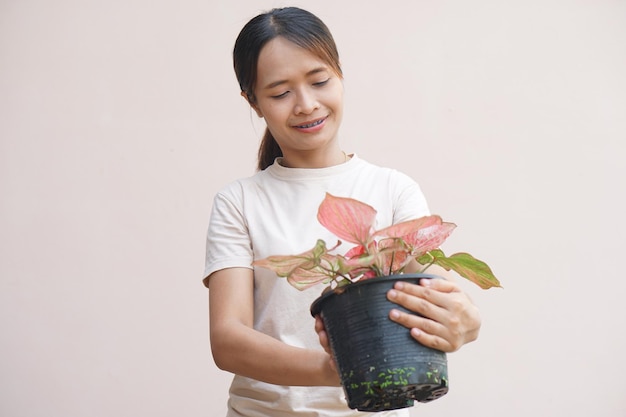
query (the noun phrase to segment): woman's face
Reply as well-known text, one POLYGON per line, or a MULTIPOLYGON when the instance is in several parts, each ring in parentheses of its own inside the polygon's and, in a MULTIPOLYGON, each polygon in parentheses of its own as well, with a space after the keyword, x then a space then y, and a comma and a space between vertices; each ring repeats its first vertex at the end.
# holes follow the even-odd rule
POLYGON ((254 92, 256 100, 253 106, 259 116, 264 118, 268 127, 281 149, 286 160, 295 162, 314 155, 329 154, 338 150, 337 135, 343 112, 343 83, 339 75, 326 63, 308 51, 281 37, 276 37, 263 47, 258 60, 256 88, 254 92))

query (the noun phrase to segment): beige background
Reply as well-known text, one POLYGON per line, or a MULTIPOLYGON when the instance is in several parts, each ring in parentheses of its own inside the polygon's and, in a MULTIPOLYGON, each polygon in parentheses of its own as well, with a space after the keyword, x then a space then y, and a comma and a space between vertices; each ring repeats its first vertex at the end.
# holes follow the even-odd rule
MULTIPOLYGON (((257 146, 263 127, 239 96, 230 61, 231 46, 242 25, 259 11, 286 3, 267 1, 158 1, 0 0, 0 415, 9 417, 224 416, 230 375, 214 368, 207 341, 207 294, 201 283, 205 234, 213 193, 227 182, 253 173, 257 146)), ((482 310, 484 324, 480 340, 449 356, 452 391, 444 398, 412 409, 413 416, 625 416, 626 284, 623 275, 626 108, 626 2, 603 0, 352 1, 300 1, 293 3, 312 10, 328 23, 338 42, 346 76, 346 113, 342 134, 344 148, 380 165, 394 165, 420 182, 434 211, 460 226, 447 244, 448 251, 467 250, 491 263, 506 289, 485 292, 463 283, 482 310)))

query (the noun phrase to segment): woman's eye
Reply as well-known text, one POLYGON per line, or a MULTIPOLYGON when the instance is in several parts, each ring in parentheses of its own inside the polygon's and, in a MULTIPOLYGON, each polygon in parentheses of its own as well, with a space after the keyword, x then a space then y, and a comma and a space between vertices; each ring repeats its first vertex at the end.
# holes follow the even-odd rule
POLYGON ((279 99, 285 97, 288 93, 290 91, 286 91, 280 94, 270 96, 275 99, 279 99))
POLYGON ((320 87, 326 85, 329 81, 331 79, 326 79, 326 80, 314 83, 313 85, 316 86, 320 87))

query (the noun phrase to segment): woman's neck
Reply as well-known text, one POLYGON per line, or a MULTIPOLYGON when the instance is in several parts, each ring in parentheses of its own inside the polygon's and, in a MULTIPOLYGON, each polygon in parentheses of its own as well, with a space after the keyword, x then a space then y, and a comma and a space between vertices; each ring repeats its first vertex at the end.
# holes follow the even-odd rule
POLYGON ((341 164, 347 162, 350 158, 347 153, 339 149, 331 154, 322 155, 298 154, 284 155, 280 160, 280 165, 290 168, 305 168, 309 169, 320 168, 324 168, 341 164))

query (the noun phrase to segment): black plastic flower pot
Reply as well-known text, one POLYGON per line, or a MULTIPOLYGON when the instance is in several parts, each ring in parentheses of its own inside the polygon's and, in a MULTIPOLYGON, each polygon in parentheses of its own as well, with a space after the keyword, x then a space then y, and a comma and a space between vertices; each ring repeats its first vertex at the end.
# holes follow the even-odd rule
POLYGON ((446 353, 423 346, 411 337, 408 329, 390 320, 389 313, 392 308, 404 309, 386 299, 386 294, 397 280, 418 283, 420 279, 438 278, 434 275, 420 274, 403 274, 364 280, 321 295, 311 306, 311 315, 322 317, 339 372, 349 408, 370 412, 412 407, 415 401, 429 402, 448 393, 447 357, 446 353))

